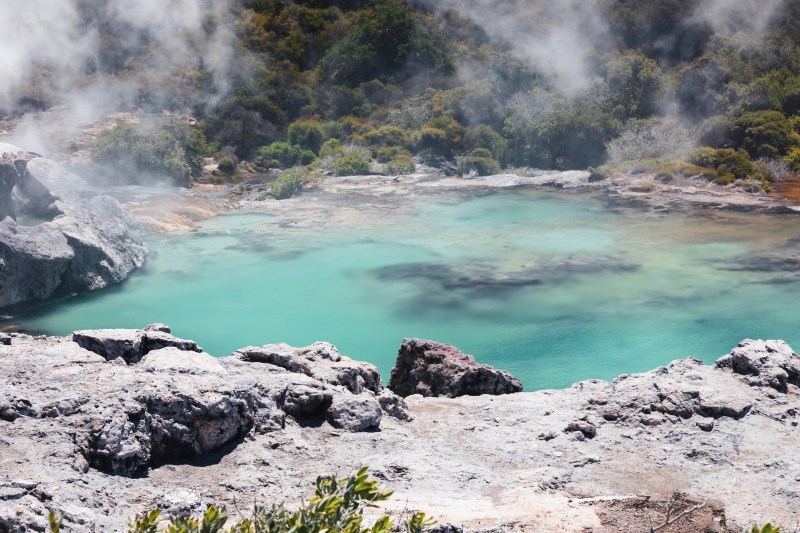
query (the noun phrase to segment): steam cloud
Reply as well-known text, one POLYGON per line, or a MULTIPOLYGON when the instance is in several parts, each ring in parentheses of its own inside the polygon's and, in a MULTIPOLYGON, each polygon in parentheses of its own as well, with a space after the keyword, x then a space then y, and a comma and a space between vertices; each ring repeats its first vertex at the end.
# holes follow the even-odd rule
MULTIPOLYGON (((233 33, 230 21, 228 0, 1 0, 0 19, 6 21, 0 39, 0 114, 24 111, 32 95, 50 103, 68 103, 70 116, 63 121, 85 122, 109 112, 126 108, 137 109, 143 91, 147 91, 150 106, 176 107, 168 88, 160 95, 158 83, 174 77, 173 86, 181 84, 178 73, 201 67, 210 80, 202 92, 203 103, 212 105, 226 94, 233 53, 233 33), (117 60, 121 63, 110 68, 107 63, 117 60)), ((26 142, 35 144, 29 149, 42 149, 41 132, 20 134, 26 142)))
MULTIPOLYGON (((610 25, 604 16, 610 0, 565 0, 561 1, 541 0, 520 1, 492 0, 420 0, 433 10, 451 9, 467 17, 484 31, 494 42, 506 45, 517 57, 527 60, 542 74, 549 77, 555 88, 565 95, 572 95, 591 87, 594 75, 591 63, 593 54, 605 46, 609 37, 610 25)), ((780 14, 787 0, 699 0, 685 22, 706 24, 714 33, 726 35, 740 33, 757 39, 780 14)))

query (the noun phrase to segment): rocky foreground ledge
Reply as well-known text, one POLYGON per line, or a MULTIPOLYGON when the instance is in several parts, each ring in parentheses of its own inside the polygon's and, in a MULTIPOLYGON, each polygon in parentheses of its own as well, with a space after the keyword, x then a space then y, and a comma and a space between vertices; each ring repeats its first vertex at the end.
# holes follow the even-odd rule
POLYGON ((643 531, 662 518, 668 504, 701 507, 666 531, 722 531, 769 520, 793 527, 800 509, 800 427, 800 358, 782 341, 745 341, 711 367, 688 358, 644 374, 622 376, 610 382, 585 381, 563 390, 498 395, 462 396, 468 394, 517 392, 522 386, 512 375, 480 364, 447 345, 414 339, 405 340, 389 385, 407 398, 383 388, 377 367, 341 356, 331 344, 319 343, 300 349, 281 344, 244 348, 225 358, 210 357, 194 342, 173 336, 166 325, 153 325, 141 330, 87 330, 65 337, 0 336, 0 531, 42 531, 47 509, 65 516, 66 531, 123 531, 128 516, 157 505, 170 514, 196 513, 213 501, 246 511, 254 502, 297 501, 310 492, 314 478, 321 473, 347 473, 364 465, 397 492, 386 511, 425 510, 456 531, 643 531))

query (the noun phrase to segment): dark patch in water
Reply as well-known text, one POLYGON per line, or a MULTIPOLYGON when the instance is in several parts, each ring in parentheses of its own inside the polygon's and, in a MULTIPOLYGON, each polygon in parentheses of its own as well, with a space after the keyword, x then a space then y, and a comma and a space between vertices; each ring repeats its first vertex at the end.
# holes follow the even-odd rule
POLYGON ((225 250, 235 251, 239 252, 261 254, 273 251, 275 247, 265 242, 255 241, 248 241, 246 242, 240 242, 236 244, 225 247, 225 250))
POLYGON ((455 310, 462 314, 478 317, 486 312, 471 308, 471 303, 477 299, 489 300, 494 299, 501 300, 514 291, 530 287, 565 283, 578 276, 588 274, 633 272, 639 269, 638 265, 601 257, 571 257, 531 267, 523 268, 513 272, 499 272, 491 265, 462 265, 456 266, 434 263, 409 263, 385 266, 370 271, 372 275, 382 282, 412 282, 419 287, 401 306, 400 312, 411 315, 430 312, 455 310))
POLYGON ((732 264, 719 267, 720 270, 728 271, 741 272, 775 273, 796 272, 800 272, 800 257, 773 256, 764 255, 764 256, 743 257, 735 260, 732 264))

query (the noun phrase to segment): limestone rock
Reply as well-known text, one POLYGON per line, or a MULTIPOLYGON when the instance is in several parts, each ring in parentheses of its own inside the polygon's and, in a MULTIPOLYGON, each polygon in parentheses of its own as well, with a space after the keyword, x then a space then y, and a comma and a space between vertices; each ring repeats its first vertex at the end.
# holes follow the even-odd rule
POLYGON ((411 421, 413 419, 408 410, 408 406, 405 400, 387 389, 378 396, 378 400, 384 412, 390 416, 403 421, 411 421))
POLYGON ((82 347, 104 357, 108 362, 120 358, 128 364, 137 363, 144 354, 144 335, 141 330, 123 329, 103 329, 99 330, 85 330, 73 332, 72 340, 82 347))
POLYGON ((371 393, 365 393, 355 396, 337 396, 328 412, 328 420, 333 427, 353 432, 359 432, 377 429, 380 425, 382 416, 380 403, 371 393))
POLYGON ((133 270, 143 264, 146 252, 141 231, 131 214, 124 210, 117 201, 94 191, 81 179, 54 162, 43 159, 21 160, 21 150, 0 142, 0 160, 13 159, 17 165, 0 164, 0 235, 0 307, 76 292, 96 290, 121 281, 133 270), (17 224, 13 215, 24 215, 45 219, 43 223, 30 227, 17 224), (13 204, 19 196, 20 213, 13 204))
POLYGON ((327 411, 331 404, 333 399, 333 394, 325 388, 293 383, 288 386, 284 393, 281 407, 288 414, 295 417, 308 417, 323 414, 327 411))
POLYGON ((100 330, 84 330, 73 333, 72 340, 82 347, 104 357, 108 362, 120 358, 127 364, 134 364, 138 362, 149 352, 166 348, 173 348, 183 351, 201 352, 202 350, 195 341, 181 339, 163 331, 123 329, 104 329, 100 330))
POLYGON ((521 392, 523 388, 521 381, 509 373, 489 366, 477 363, 474 357, 463 353, 451 345, 420 339, 404 339, 399 351, 395 366, 392 370, 388 388, 403 397, 415 394, 420 394, 427 397, 436 396, 456 397, 467 395, 473 396, 485 394, 497 395, 521 392))
POLYGON ((301 373, 328 384, 346 387, 352 394, 359 394, 366 390, 379 394, 383 388, 379 371, 376 366, 365 362, 356 361, 340 355, 336 347, 329 343, 319 342, 306 347, 295 348, 285 344, 270 344, 260 347, 246 347, 235 352, 234 356, 244 361, 270 364, 294 373, 301 373))
POLYGON ((729 353, 716 361, 715 366, 745 376, 749 384, 760 387, 767 386, 785 393, 788 389, 787 384, 800 385, 800 357, 783 341, 746 339, 739 344, 729 353))

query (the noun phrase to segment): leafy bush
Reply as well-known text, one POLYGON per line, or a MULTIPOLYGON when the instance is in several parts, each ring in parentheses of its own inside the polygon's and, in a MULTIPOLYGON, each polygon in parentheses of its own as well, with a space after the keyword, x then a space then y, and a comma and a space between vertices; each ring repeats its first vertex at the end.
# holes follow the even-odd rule
POLYGON ((404 148, 396 146, 387 146, 376 149, 376 160, 381 163, 386 163, 395 159, 411 158, 411 153, 404 148))
POLYGON ((369 171, 369 167, 372 160, 372 155, 369 149, 357 145, 343 146, 341 155, 333 158, 326 166, 337 176, 350 176, 367 174, 369 171))
POLYGON ((745 113, 735 121, 731 131, 731 137, 736 146, 743 148, 753 157, 772 157, 786 155, 797 143, 797 134, 795 134, 789 121, 780 111, 760 111, 751 113, 745 113))
MULTIPOLYGON (((295 512, 288 511, 283 504, 268 506, 256 505, 249 517, 241 519, 229 528, 225 528, 230 518, 227 509, 223 506, 210 505, 201 518, 178 517, 167 519, 162 517, 160 509, 148 511, 129 520, 128 533, 288 533, 292 532, 315 533, 389 533, 404 530, 408 533, 422 533, 436 523, 422 512, 413 512, 399 529, 390 517, 384 514, 370 527, 364 527, 364 507, 374 507, 375 502, 388 500, 393 495, 393 490, 381 491, 376 480, 368 479, 367 468, 362 469, 346 478, 337 479, 334 475, 317 477, 315 495, 295 512)), ((61 523, 51 512, 50 519, 50 533, 59 533, 61 523)))
POLYGON ((292 145, 287 142, 276 142, 257 150, 260 155, 259 162, 265 166, 275 166, 281 168, 289 168, 296 165, 307 165, 313 162, 316 158, 316 154, 312 151, 308 149, 304 149, 298 145, 292 145))
POLYGON ((501 170, 498 162, 492 158, 492 154, 489 150, 482 148, 478 148, 466 155, 458 157, 456 161, 458 170, 463 175, 474 173, 480 176, 499 174, 501 170))
POLYGON ((399 155, 384 165, 384 172, 391 175, 402 175, 414 172, 415 166, 412 157, 405 155, 399 155))
POLYGON ((318 121, 304 120, 300 120, 289 125, 287 133, 288 140, 291 145, 299 146, 301 149, 305 149, 318 153, 325 137, 325 134, 322 126, 318 121))
POLYGON ((217 163, 219 171, 224 174, 229 176, 235 173, 237 166, 237 162, 235 156, 221 155, 216 158, 217 163))
POLYGON ((303 167, 296 167, 283 171, 269 186, 269 194, 278 200, 290 198, 299 194, 305 185, 313 180, 313 174, 308 170, 303 167))
POLYGON ((407 147, 411 145, 410 139, 406 132, 401 128, 389 125, 384 125, 377 129, 365 133, 364 138, 371 146, 384 147, 388 146, 407 147))
POLYGON ((138 183, 150 176, 158 178, 169 178, 180 183, 185 183, 201 173, 203 162, 203 157, 208 148, 204 136, 200 130, 177 120, 166 119, 162 121, 150 121, 137 124, 121 123, 101 135, 92 153, 93 160, 105 171, 124 177, 123 181, 138 183))

